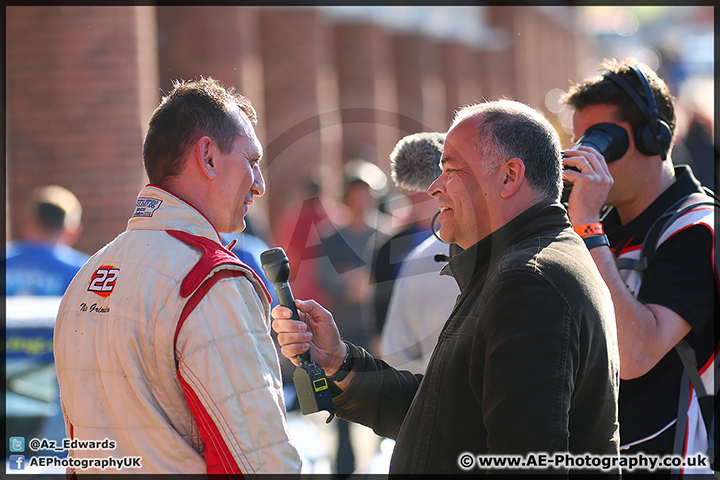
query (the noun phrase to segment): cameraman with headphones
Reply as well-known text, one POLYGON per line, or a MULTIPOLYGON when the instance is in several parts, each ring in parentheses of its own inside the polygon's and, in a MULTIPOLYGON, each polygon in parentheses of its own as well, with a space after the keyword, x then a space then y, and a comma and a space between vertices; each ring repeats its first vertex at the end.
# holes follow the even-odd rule
POLYGON ((668 86, 647 66, 632 59, 626 61, 606 60, 602 66, 606 72, 573 86, 561 101, 573 109, 573 133, 579 144, 564 153, 564 178, 573 184, 568 201, 568 213, 576 231, 583 237, 612 295, 618 329, 621 380, 619 402, 621 454, 681 455, 703 469, 684 472, 710 472, 711 457, 703 463, 696 454, 711 454, 709 435, 713 430, 715 384, 711 381, 718 367, 717 358, 718 335, 714 330, 714 310, 718 309, 718 284, 713 252, 714 247, 713 194, 703 189, 688 166, 674 166, 670 157, 677 118, 668 86), (611 155, 591 147, 580 138, 599 124, 613 124, 623 128, 610 140, 616 152, 611 155))

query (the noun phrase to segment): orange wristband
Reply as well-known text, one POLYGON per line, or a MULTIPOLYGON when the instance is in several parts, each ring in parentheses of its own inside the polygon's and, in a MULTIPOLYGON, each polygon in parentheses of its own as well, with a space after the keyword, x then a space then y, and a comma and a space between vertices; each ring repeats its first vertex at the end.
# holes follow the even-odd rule
POLYGON ((585 237, 589 235, 603 235, 604 233, 603 227, 601 223, 591 223, 589 224, 579 225, 574 227, 575 232, 582 237, 585 237))

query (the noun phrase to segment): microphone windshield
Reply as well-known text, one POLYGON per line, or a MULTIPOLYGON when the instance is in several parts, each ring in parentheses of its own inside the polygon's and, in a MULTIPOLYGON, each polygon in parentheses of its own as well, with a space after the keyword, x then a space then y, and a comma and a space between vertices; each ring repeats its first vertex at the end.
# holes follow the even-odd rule
POLYGON ((391 177, 397 187, 413 191, 425 191, 442 172, 440 164, 445 138, 445 134, 436 132, 423 132, 406 136, 399 141, 390 155, 391 177))

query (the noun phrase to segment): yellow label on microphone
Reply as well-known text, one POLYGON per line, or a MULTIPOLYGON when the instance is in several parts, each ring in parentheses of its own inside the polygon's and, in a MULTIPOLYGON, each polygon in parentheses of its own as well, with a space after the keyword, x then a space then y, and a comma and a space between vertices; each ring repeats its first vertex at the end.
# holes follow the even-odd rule
POLYGON ((328 389, 328 387, 327 382, 325 378, 321 378, 314 381, 313 382, 313 386, 316 392, 322 391, 323 390, 328 389))

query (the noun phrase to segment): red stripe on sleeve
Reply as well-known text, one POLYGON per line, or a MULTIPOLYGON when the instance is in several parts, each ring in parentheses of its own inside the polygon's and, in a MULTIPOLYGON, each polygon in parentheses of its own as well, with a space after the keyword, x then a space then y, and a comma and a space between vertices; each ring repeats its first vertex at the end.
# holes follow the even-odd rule
MULTIPOLYGON (((216 426, 195 392, 183 377, 178 366, 178 378, 181 384, 190 411, 198 426, 199 432, 205 445, 206 474, 212 474, 235 475, 227 478, 242 478, 242 471, 235 461, 216 426)), ((185 305, 177 326, 174 338, 174 350, 176 346, 178 334, 185 320, 211 288, 218 281, 225 278, 243 275, 240 271, 224 270, 218 272, 199 287, 185 305)))
POLYGON ((205 450, 204 454, 206 463, 207 474, 213 474, 232 475, 226 478, 243 478, 243 474, 240 467, 236 462, 217 427, 195 392, 186 381, 178 369, 178 377, 181 383, 188 405, 195 420, 198 426, 199 432, 205 445, 205 450))

